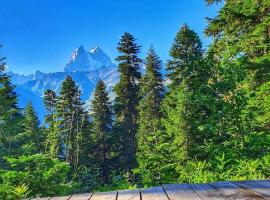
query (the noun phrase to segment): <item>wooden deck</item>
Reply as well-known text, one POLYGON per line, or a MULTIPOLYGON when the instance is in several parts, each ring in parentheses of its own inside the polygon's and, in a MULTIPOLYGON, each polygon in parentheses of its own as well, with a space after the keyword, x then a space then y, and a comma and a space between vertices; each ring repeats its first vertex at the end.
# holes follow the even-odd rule
POLYGON ((40 198, 34 200, 209 200, 224 200, 228 199, 233 200, 261 200, 263 199, 270 200, 270 180, 258 180, 256 181, 226 182, 219 182, 204 184, 175 184, 163 185, 158 187, 154 187, 145 189, 130 190, 126 190, 107 192, 99 192, 95 193, 79 194, 62 197, 40 198))

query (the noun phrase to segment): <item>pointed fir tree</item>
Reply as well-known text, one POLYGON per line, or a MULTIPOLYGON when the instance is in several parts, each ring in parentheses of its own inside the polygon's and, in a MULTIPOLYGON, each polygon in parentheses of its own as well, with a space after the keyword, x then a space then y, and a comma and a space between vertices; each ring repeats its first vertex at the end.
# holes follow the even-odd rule
MULTIPOLYGON (((80 166, 84 166, 89 169, 95 169, 93 162, 94 158, 93 157, 93 145, 92 138, 93 130, 93 126, 92 122, 88 113, 85 113, 85 114, 82 119, 81 134, 82 142, 81 140, 80 155, 79 164, 80 166)), ((87 179, 83 181, 90 181, 88 180, 87 179)), ((94 175, 94 172, 93 173, 94 175)))
POLYGON ((118 71, 120 75, 120 81, 115 85, 114 90, 116 96, 114 105, 116 117, 116 130, 119 137, 120 158, 121 168, 125 170, 130 170, 136 166, 136 161, 135 157, 136 151, 136 137, 138 125, 137 124, 138 113, 137 109, 138 103, 139 81, 141 74, 139 68, 141 60, 138 56, 140 50, 140 46, 135 43, 135 38, 129 33, 124 33, 124 35, 122 36, 117 48, 120 54, 116 59, 119 62, 118 67, 118 71))
POLYGON ((108 93, 106 90, 106 85, 101 79, 97 84, 94 93, 91 110, 92 128, 92 132, 91 136, 92 140, 92 161, 97 168, 100 172, 100 180, 103 184, 107 184, 110 182, 109 179, 111 169, 111 159, 110 161, 111 153, 112 131, 112 117, 113 117, 111 104, 108 93))
POLYGON ((23 124, 22 122, 23 132, 19 135, 22 137, 20 137, 23 142, 22 146, 22 150, 24 153, 29 155, 43 152, 43 147, 44 137, 40 127, 40 123, 36 112, 35 111, 31 102, 29 102, 26 107, 24 111, 24 115, 23 124))
MULTIPOLYGON (((163 108, 165 115, 163 122, 166 134, 164 134, 164 138, 173 138, 172 144, 166 151, 170 150, 171 154, 176 156, 171 161, 171 166, 179 166, 184 163, 186 159, 191 159, 195 157, 201 158, 206 155, 202 150, 205 140, 211 133, 209 124, 211 112, 211 107, 213 98, 210 98, 211 94, 211 91, 208 85, 211 70, 204 62, 202 46, 201 42, 197 34, 186 25, 184 25, 177 34, 170 53, 172 59, 168 62, 169 78, 171 81, 170 89, 163 104, 163 108)), ((164 143, 168 143, 165 140, 164 143)))
POLYGON ((0 157, 3 158, 3 156, 12 155, 17 155, 21 153, 18 151, 19 143, 20 143, 17 139, 17 134, 19 134, 21 130, 21 119, 22 119, 18 105, 18 101, 17 96, 14 90, 15 86, 11 82, 10 77, 5 73, 6 65, 5 61, 6 57, 1 57, 0 60, 0 147, 0 151, 2 155, 0 157))
POLYGON ((47 89, 44 94, 44 99, 43 99, 45 107, 47 111, 47 115, 45 117, 45 122, 48 126, 47 131, 46 129, 47 134, 45 144, 45 152, 49 154, 51 158, 56 158, 58 157, 60 146, 59 148, 60 143, 60 139, 58 133, 56 109, 57 101, 57 96, 55 92, 53 90, 47 89))
POLYGON ((167 76, 171 82, 170 85, 173 88, 178 86, 185 80, 187 84, 192 77, 196 76, 196 69, 199 63, 202 59, 203 53, 202 48, 202 44, 197 34, 193 31, 186 25, 183 25, 175 37, 174 42, 170 51, 170 55, 173 59, 168 61, 167 65, 167 69, 168 73, 167 76))
POLYGON ((163 99, 165 90, 163 85, 163 81, 161 72, 161 62, 153 47, 151 47, 148 52, 145 65, 147 70, 141 80, 141 87, 140 91, 141 99, 139 103, 139 129, 137 137, 138 144, 138 148, 137 153, 138 170, 142 178, 142 181, 144 185, 156 183, 156 184, 161 182, 160 168, 161 168, 159 157, 159 150, 158 150, 160 143, 159 137, 162 130, 161 121, 162 114, 161 109, 161 103, 163 99))
POLYGON ((60 147, 61 147, 60 156, 64 158, 71 166, 74 171, 76 171, 78 167, 79 163, 80 150, 82 138, 82 130, 84 119, 86 113, 83 109, 83 104, 80 98, 81 93, 79 89, 72 78, 73 77, 67 76, 67 78, 63 81, 58 102, 57 103, 57 107, 58 133, 60 134, 60 138, 61 142, 60 147))

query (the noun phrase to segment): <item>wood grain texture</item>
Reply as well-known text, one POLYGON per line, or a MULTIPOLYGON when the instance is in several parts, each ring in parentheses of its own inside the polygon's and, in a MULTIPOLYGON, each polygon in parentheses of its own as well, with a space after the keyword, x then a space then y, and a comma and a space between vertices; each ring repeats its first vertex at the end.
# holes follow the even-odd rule
POLYGON ((264 197, 264 199, 269 200, 270 200, 270 180, 258 180, 256 181, 244 181, 234 182, 235 184, 240 186, 241 187, 245 188, 245 189, 250 191, 250 190, 255 192, 260 195, 264 197))
POLYGON ((68 195, 68 196, 57 197, 53 197, 48 200, 69 200, 71 196, 72 195, 68 195))
POLYGON ((84 194, 80 194, 72 195, 70 199, 68 200, 89 200, 91 198, 92 194, 90 193, 86 193, 84 194))
POLYGON ((163 187, 165 190, 170 200, 202 200, 194 191, 188 184, 172 184, 168 185, 163 185, 163 187))
POLYGON ((222 195, 212 186, 208 184, 190 184, 190 185, 195 192, 203 199, 216 200, 222 200, 227 199, 222 196, 224 195, 222 195))
POLYGON ((120 190, 122 191, 118 191, 118 196, 117 200, 140 200, 140 191, 138 190, 120 190))
POLYGON ((225 199, 231 199, 248 200, 262 200, 263 198, 252 191, 246 190, 240 187, 233 183, 229 182, 217 182, 215 183, 211 183, 211 185, 217 189, 222 195, 225 199))
POLYGON ((151 187, 153 188, 142 189, 141 192, 142 200, 168 200, 168 198, 162 187, 151 187))
POLYGON ((100 192, 94 193, 92 197, 91 196, 91 200, 116 200, 117 192, 115 191, 111 192, 100 192))
POLYGON ((126 190, 107 192, 100 192, 94 193, 91 197, 91 193, 82 194, 78 194, 70 196, 58 197, 48 198, 50 197, 30 199, 33 200, 260 200, 264 199, 266 200, 270 200, 270 180, 259 180, 255 181, 242 181, 232 182, 228 181, 211 183, 201 184, 170 184, 157 187, 153 187, 145 189, 137 190, 126 190))

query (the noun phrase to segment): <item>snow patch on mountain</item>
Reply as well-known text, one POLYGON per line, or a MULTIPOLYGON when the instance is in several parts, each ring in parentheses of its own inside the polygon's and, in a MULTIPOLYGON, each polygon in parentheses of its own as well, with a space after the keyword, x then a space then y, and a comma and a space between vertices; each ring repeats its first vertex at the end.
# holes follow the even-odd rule
POLYGON ((84 46, 81 45, 80 47, 75 50, 72 54, 70 59, 68 63, 66 64, 65 69, 66 72, 83 71, 90 71, 97 70, 104 67, 108 67, 112 65, 113 65, 111 59, 101 48, 97 46, 93 48, 88 51, 85 50, 84 46))

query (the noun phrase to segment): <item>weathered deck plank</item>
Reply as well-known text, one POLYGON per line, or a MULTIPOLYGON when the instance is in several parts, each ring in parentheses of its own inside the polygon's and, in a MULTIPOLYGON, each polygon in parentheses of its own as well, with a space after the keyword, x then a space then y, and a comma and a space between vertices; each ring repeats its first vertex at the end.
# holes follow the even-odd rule
POLYGON ((116 200, 117 192, 118 191, 113 191, 111 192, 100 192, 94 193, 92 197, 91 196, 91 200, 116 200))
POLYGON ((97 192, 92 195, 91 193, 71 195, 62 197, 58 197, 48 198, 50 197, 31 199, 32 200, 264 200, 270 200, 270 180, 258 180, 254 181, 220 182, 201 184, 171 184, 165 185, 158 187, 154 187, 138 190, 126 190, 107 192, 97 192))
POLYGON ((142 200, 169 200, 167 196, 162 187, 151 187, 153 188, 142 189, 141 192, 142 200))
POLYGON ((170 200, 202 200, 194 191, 188 184, 172 184, 168 185, 163 185, 164 189, 166 192, 170 200))
POLYGON ((138 190, 120 190, 122 191, 118 191, 118 196, 117 200, 140 200, 140 191, 138 190))
POLYGON ((93 193, 86 193, 84 194, 78 194, 72 195, 70 199, 68 200, 89 200, 91 198, 92 194, 93 193))
POLYGON ((66 196, 58 197, 53 197, 48 200, 70 200, 68 199, 72 196, 70 195, 66 196))
POLYGON ((217 183, 213 183, 209 184, 211 185, 218 190, 221 195, 226 199, 230 199, 245 200, 263 200, 263 198, 252 191, 249 191, 242 188, 230 182, 215 182, 217 183))
MULTIPOLYGON (((48 200, 52 197, 45 197, 41 198, 36 198, 30 200, 48 200)), ((27 200, 29 199, 24 199, 27 200)))
POLYGON ((248 190, 251 190, 264 197, 264 199, 269 200, 270 200, 270 180, 258 180, 256 181, 245 181, 233 182, 236 184, 248 190))
POLYGON ((203 199, 216 200, 222 200, 227 199, 222 196, 224 195, 222 195, 212 186, 208 184, 190 184, 190 185, 195 192, 203 199))

